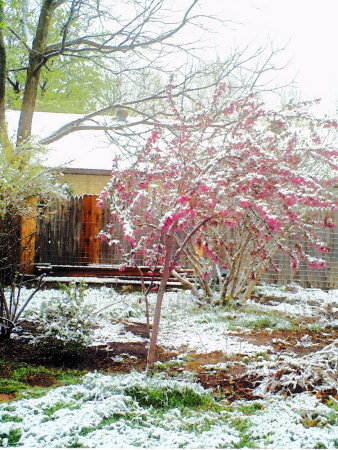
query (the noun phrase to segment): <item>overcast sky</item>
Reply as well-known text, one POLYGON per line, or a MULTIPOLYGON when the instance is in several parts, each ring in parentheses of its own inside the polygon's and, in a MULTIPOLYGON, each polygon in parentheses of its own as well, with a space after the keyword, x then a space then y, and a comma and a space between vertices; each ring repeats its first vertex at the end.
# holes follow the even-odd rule
POLYGON ((218 29, 213 39, 217 52, 221 55, 235 45, 240 46, 250 44, 254 47, 266 43, 269 39, 276 48, 286 47, 281 63, 291 60, 280 77, 288 81, 295 78, 299 89, 305 98, 322 98, 321 112, 334 115, 338 104, 338 0, 201 0, 201 11, 230 19, 238 23, 230 23, 225 27, 218 29))

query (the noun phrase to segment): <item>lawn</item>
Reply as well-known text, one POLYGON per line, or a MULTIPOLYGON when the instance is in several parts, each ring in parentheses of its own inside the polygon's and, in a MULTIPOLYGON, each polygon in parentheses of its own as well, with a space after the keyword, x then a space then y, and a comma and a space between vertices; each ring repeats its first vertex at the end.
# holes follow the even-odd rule
MULTIPOLYGON (((144 302, 140 293, 118 293, 109 288, 88 288, 84 293, 84 304, 93 320, 91 342, 85 348, 64 350, 50 338, 45 339, 37 325, 42 304, 60 296, 60 290, 52 289, 38 292, 30 304, 21 327, 13 336, 12 342, 0 342, 0 447, 132 447, 203 448, 338 448, 338 290, 324 291, 317 289, 304 289, 293 285, 285 287, 260 286, 250 301, 238 309, 207 305, 197 306, 188 291, 166 292, 160 331, 158 357, 152 376, 145 376, 146 351, 148 342, 144 302)), ((152 313, 156 297, 155 293, 149 296, 152 313)))

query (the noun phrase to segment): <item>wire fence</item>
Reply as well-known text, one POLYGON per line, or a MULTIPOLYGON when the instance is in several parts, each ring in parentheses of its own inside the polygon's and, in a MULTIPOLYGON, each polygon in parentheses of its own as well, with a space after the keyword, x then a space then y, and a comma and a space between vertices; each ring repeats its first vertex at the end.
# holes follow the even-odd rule
MULTIPOLYGON (((99 233, 111 220, 108 205, 100 209, 97 205, 97 195, 86 195, 82 196, 72 196, 65 202, 60 202, 50 207, 46 214, 38 219, 37 230, 35 264, 70 265, 118 265, 124 262, 116 245, 111 246, 105 241, 98 238, 99 233)), ((302 261, 297 271, 292 270, 290 266, 290 259, 288 255, 280 253, 274 257, 273 263, 279 266, 278 272, 272 269, 267 270, 262 278, 264 282, 282 285, 296 282, 304 287, 310 287, 326 289, 338 288, 338 232, 334 229, 329 229, 320 232, 322 240, 328 243, 330 251, 322 256, 313 246, 305 248, 306 252, 313 256, 320 257, 327 261, 327 269, 311 269, 302 261)), ((115 235, 116 239, 121 239, 123 235, 121 226, 114 222, 115 235)), ((130 244, 122 239, 123 249, 128 250, 130 244)), ((141 257, 137 264, 144 265, 141 257)))

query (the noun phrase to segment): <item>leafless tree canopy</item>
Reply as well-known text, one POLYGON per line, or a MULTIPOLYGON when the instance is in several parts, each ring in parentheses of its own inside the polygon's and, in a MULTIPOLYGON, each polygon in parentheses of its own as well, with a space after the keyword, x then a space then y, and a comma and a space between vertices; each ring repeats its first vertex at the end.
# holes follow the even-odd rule
MULTIPOLYGON (((248 48, 238 51, 220 61, 205 63, 196 50, 205 44, 199 42, 197 30, 202 30, 213 20, 220 20, 200 15, 199 0, 125 0, 117 2, 109 0, 19 0, 15 6, 0 4, 0 18, 7 26, 0 30, 0 105, 1 141, 4 148, 7 139, 4 114, 6 88, 22 93, 21 112, 17 140, 17 145, 30 137, 33 116, 41 83, 41 71, 52 72, 55 67, 63 68, 75 61, 84 61, 114 82, 114 89, 106 95, 104 100, 97 103, 97 108, 76 121, 71 122, 42 140, 41 144, 49 144, 72 132, 79 130, 105 129, 112 139, 118 140, 121 135, 134 139, 159 122, 170 118, 167 112, 165 86, 170 82, 176 86, 175 95, 180 98, 181 107, 191 111, 203 101, 203 96, 222 80, 229 84, 229 95, 241 95, 259 87, 263 75, 274 69, 272 58, 275 52, 262 49, 252 52, 248 48), (15 47, 21 50, 14 56, 8 57, 15 47), (102 116, 108 116, 109 120, 103 120, 102 116)), ((97 80, 98 84, 105 82, 103 78, 97 80)))

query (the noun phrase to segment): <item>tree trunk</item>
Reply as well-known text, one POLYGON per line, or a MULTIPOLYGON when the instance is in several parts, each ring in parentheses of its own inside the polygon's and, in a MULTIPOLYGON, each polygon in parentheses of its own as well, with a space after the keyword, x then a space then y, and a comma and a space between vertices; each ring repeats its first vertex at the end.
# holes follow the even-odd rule
MULTIPOLYGON (((5 91, 6 85, 5 87, 6 79, 6 51, 4 41, 3 32, 3 28, 4 27, 0 26, 0 128, 1 133, 5 124, 5 91)), ((4 23, 5 18, 4 13, 3 3, 0 1, 0 24, 4 23)))
POLYGON ((153 368, 156 354, 156 350, 159 327, 163 298, 166 288, 168 280, 171 274, 171 267, 173 250, 174 242, 175 242, 173 233, 166 238, 166 253, 165 260, 162 277, 158 293, 154 317, 154 321, 147 359, 147 372, 153 368))
POLYGON ((1 156, 7 159, 11 158, 13 150, 8 136, 6 120, 5 112, 6 106, 5 91, 6 93, 6 71, 7 67, 6 56, 7 58, 3 32, 3 28, 1 24, 5 23, 4 8, 4 4, 0 1, 0 143, 2 148, 1 151, 1 156))
POLYGON ((44 53, 46 48, 48 35, 49 30, 53 13, 56 8, 60 3, 55 2, 55 0, 44 0, 40 11, 40 15, 30 54, 25 85, 18 131, 17 138, 17 145, 29 138, 31 135, 32 122, 36 101, 39 82, 41 71, 45 61, 44 53))

